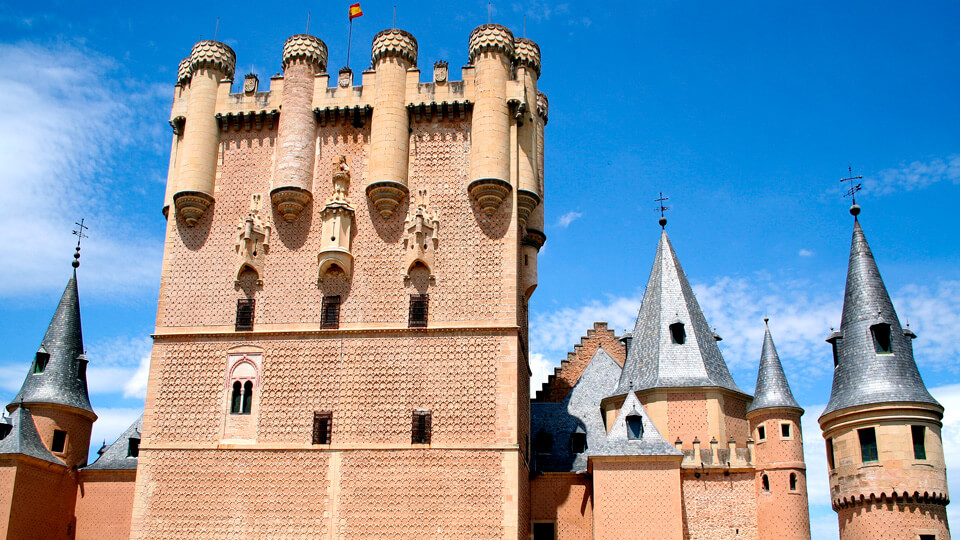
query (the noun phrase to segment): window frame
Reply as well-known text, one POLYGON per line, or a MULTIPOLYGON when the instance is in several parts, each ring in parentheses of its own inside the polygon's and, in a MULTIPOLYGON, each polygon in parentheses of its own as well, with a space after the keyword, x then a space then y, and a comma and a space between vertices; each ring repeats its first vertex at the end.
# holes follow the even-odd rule
POLYGON ((826 447, 826 451, 828 467, 831 472, 835 469, 835 462, 834 447, 833 443, 834 439, 832 437, 825 439, 826 447))
POLYGON ((757 426, 757 440, 758 442, 762 442, 766 441, 766 432, 765 425, 762 423, 757 426))
POLYGON ((762 491, 766 493, 770 493, 771 489, 769 477, 767 474, 761 474, 761 487, 762 491))
POLYGON ((780 438, 783 440, 793 440, 794 436, 793 435, 794 431, 792 428, 792 423, 788 422, 781 422, 780 425, 780 438), (784 430, 787 430, 785 435, 784 430))
POLYGON ((428 326, 429 314, 429 294, 425 293, 423 294, 409 294, 408 328, 425 328, 428 326))
POLYGON ((636 414, 628 414, 625 419, 625 423, 627 430, 627 436, 628 440, 642 440, 644 432, 643 421, 643 416, 636 414))
POLYGON ((313 428, 311 441, 313 445, 328 445, 332 444, 332 435, 333 415, 333 411, 315 411, 313 415, 313 428))
POLYGON ((128 440, 127 457, 137 459, 139 456, 141 438, 131 437, 128 440))
POLYGON ((430 445, 432 438, 432 411, 424 409, 413 410, 412 417, 411 444, 430 445))
POLYGON ((685 326, 683 322, 678 321, 669 325, 669 330, 671 338, 671 342, 674 344, 681 345, 685 344, 686 338, 685 326))
POLYGON ((322 300, 321 313, 321 329, 339 329, 339 318, 342 299, 340 295, 325 295, 322 300))
POLYGON ((926 426, 918 425, 911 425, 911 435, 914 459, 921 461, 927 461, 927 457, 925 441, 926 439, 926 426), (919 448, 918 445, 918 432, 919 434, 919 448))
POLYGON ((869 427, 857 429, 858 439, 860 451, 861 462, 866 465, 876 463, 879 461, 879 451, 876 434, 876 427, 869 427), (869 433, 869 438, 872 438, 872 449, 871 446, 871 441, 868 439, 865 446, 865 435, 869 433), (872 454, 867 451, 872 450, 872 454), (867 458, 872 455, 872 459, 867 458))
POLYGON ((237 304, 235 324, 235 331, 240 332, 249 331, 253 331, 256 308, 256 300, 252 298, 242 298, 237 300, 237 304))
POLYGON ((789 476, 789 491, 794 492, 798 492, 799 478, 797 472, 791 472, 789 476))
POLYGON ((46 367, 49 362, 50 357, 49 353, 40 351, 36 353, 33 367, 30 374, 40 374, 44 373, 46 367))
POLYGON ((51 440, 51 452, 54 453, 61 454, 65 453, 67 446, 67 442, 68 434, 66 430, 53 429, 53 436, 51 440), (58 441, 58 436, 60 437, 60 440, 58 441), (59 441, 59 450, 57 442, 58 443, 59 441))
POLYGON ((887 323, 878 323, 870 326, 870 332, 876 354, 881 355, 885 355, 894 354, 891 325, 887 323), (884 341, 886 342, 886 347, 882 346, 884 341), (881 340, 881 336, 885 336, 885 338, 881 340))

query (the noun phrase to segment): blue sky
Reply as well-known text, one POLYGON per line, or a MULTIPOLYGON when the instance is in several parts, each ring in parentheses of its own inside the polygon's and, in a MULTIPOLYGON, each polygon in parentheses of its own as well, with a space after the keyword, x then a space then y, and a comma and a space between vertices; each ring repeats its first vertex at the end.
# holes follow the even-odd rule
MULTIPOLYGON (((540 257, 540 284, 531 304, 531 345, 535 375, 540 381, 597 319, 621 330, 633 324, 660 233, 653 200, 661 190, 669 198, 668 231, 711 325, 723 336, 722 349, 740 387, 753 388, 766 313, 795 393, 804 407, 814 537, 836 537, 836 521, 828 506, 822 446, 815 420, 829 394, 831 358, 824 338, 839 321, 852 222, 838 181, 851 165, 864 179, 862 222, 900 316, 917 332, 916 355, 926 383, 948 408, 944 442, 960 444, 960 346, 954 336, 960 323, 960 260, 953 216, 960 197, 960 62, 959 5, 954 2, 890 3, 838 2, 535 2, 494 2, 492 19, 507 26, 538 41, 544 54, 541 87, 551 100, 547 136, 547 243, 540 257)), ((163 234, 161 207, 170 141, 168 116, 177 64, 199 37, 212 38, 219 17, 218 37, 237 50, 239 75, 253 71, 265 82, 280 69, 280 49, 286 36, 304 31, 309 11, 312 31, 329 44, 331 72, 345 64, 347 4, 295 2, 277 4, 121 3, 60 2, 0 4, 0 121, 0 181, 5 279, 0 282, 0 338, 8 351, 0 361, 0 400, 9 401, 19 386, 69 275, 73 222, 83 216, 91 227, 79 276, 93 403, 101 417, 94 439, 113 438, 140 412, 155 313, 163 234)), ((424 80, 434 60, 447 59, 454 68, 465 64, 469 30, 487 20, 487 2, 397 2, 398 25, 418 37, 424 80)), ((364 16, 354 22, 353 68, 367 67, 372 34, 391 25, 393 3, 364 1, 364 16)), ((960 468, 956 452, 948 454, 948 466, 960 468)))

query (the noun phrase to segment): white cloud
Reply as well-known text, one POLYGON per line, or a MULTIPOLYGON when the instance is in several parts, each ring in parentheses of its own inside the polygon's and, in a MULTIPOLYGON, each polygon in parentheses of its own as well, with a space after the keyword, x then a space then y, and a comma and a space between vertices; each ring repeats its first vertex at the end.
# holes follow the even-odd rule
POLYGON ((799 256, 804 257, 810 257, 814 255, 814 252, 806 249, 800 249, 798 253, 799 256))
POLYGON ((922 189, 939 182, 944 181, 960 184, 960 154, 949 155, 946 159, 938 158, 927 161, 915 161, 911 163, 902 163, 899 167, 886 169, 875 174, 864 178, 864 185, 872 191, 882 194, 888 194, 900 191, 910 191, 916 189, 922 189))
MULTIPOLYGON (((960 384, 950 385, 930 388, 931 393, 945 409, 941 435, 947 469, 948 485, 956 486, 960 479, 960 453, 955 450, 960 444, 960 384)), ((955 505, 947 505, 948 520, 954 523, 960 523, 960 509, 955 505)))
POLYGON ((148 370, 152 341, 148 336, 134 338, 126 337, 118 337, 94 343, 88 347, 87 354, 90 361, 88 369, 88 385, 91 394, 122 394, 126 397, 144 397, 139 388, 139 374, 145 363, 148 370))
POLYGON ((520 3, 512 3, 513 12, 522 13, 531 21, 539 22, 545 20, 549 20, 552 15, 559 14, 564 14, 569 12, 569 3, 563 3, 554 5, 553 3, 541 0, 530 0, 520 3))
POLYGON ((530 384, 530 394, 531 398, 535 397, 537 391, 541 389, 543 384, 547 381, 548 377, 553 371, 553 367, 550 361, 545 358, 542 354, 536 353, 531 353, 529 361, 531 373, 530 384))
POLYGON ((151 357, 149 352, 141 358, 140 363, 137 369, 124 385, 123 389, 124 397, 130 397, 145 398, 147 388, 151 357))
POLYGON ((571 211, 559 217, 557 224, 559 227, 564 228, 568 227, 571 223, 584 215, 581 212, 571 211))
MULTIPOLYGON (((138 165, 136 157, 146 153, 160 154, 162 122, 151 117, 161 112, 157 86, 119 83, 110 76, 115 68, 114 61, 63 45, 47 48, 26 44, 0 44, 0 95, 4 96, 4 105, 0 110, 0 123, 17 128, 0 132, 0 188, 9 202, 0 216, 0 227, 9 233, 4 247, 6 279, 0 282, 0 296, 28 295, 41 291, 59 290, 67 278, 75 239, 70 234, 74 221, 86 216, 90 238, 84 245, 83 267, 88 270, 82 287, 94 293, 130 291, 156 284, 160 260, 160 241, 145 242, 136 218, 117 214, 133 203, 128 198, 142 195, 143 187, 132 182, 138 165), (117 179, 128 173, 130 186, 117 179)), ((160 177, 155 170, 139 170, 140 178, 160 177)))

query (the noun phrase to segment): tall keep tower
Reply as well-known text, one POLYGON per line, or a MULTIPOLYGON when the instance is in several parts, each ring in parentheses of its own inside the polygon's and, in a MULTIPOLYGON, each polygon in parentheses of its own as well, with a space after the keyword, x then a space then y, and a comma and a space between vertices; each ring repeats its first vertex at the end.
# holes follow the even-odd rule
POLYGON ((826 443, 832 503, 838 514, 841 539, 846 540, 884 539, 941 540, 950 538, 945 505, 949 502, 941 434, 943 407, 927 392, 913 357, 912 340, 917 336, 908 328, 902 328, 858 219, 859 206, 854 205, 850 211, 855 217, 841 325, 827 340, 832 345, 835 369, 831 397, 819 421, 826 443))
POLYGON ((372 40, 371 65, 356 86, 345 68, 333 82, 326 71, 327 46, 315 36, 296 35, 283 46, 283 76, 274 77, 265 93, 249 75, 241 92, 232 93, 234 52, 219 42, 199 42, 181 69, 170 120, 175 130, 166 205, 169 216, 132 524, 132 538, 181 538, 203 531, 218 538, 526 538, 529 533, 527 302, 536 286, 536 255, 543 243, 542 168, 546 97, 538 91, 539 47, 498 25, 483 25, 472 33, 461 81, 452 81, 445 61, 432 66, 432 81, 422 84, 415 37, 397 28, 383 31, 372 40))

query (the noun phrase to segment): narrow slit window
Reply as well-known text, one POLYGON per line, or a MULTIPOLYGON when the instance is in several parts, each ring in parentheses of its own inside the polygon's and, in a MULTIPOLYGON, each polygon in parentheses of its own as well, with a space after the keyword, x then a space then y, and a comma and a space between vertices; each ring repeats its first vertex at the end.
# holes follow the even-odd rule
POLYGON ((796 473, 791 473, 789 479, 790 492, 791 491, 796 491, 797 489, 797 484, 798 478, 796 473))
POLYGON ((766 439, 765 428, 763 425, 759 425, 757 429, 758 440, 763 441, 766 439))
POLYGON ((339 328, 339 318, 341 298, 338 294, 335 296, 324 296, 322 303, 321 324, 321 328, 328 329, 335 329, 339 328))
POLYGON ((243 386, 242 414, 250 414, 251 410, 252 397, 253 391, 253 385, 251 381, 246 381, 243 386))
POLYGON ((410 294, 409 315, 409 322, 408 326, 412 328, 422 328, 427 327, 429 298, 429 294, 410 294))
POLYGON ((874 428, 865 428, 857 430, 860 444, 862 462, 866 463, 870 462, 874 462, 878 460, 878 450, 877 446, 876 433, 874 428))
POLYGON ((762 481, 762 487, 763 491, 768 492, 770 491, 770 484, 768 476, 764 474, 761 479, 762 481))
POLYGON ((67 433, 61 430, 54 430, 53 434, 53 438, 51 447, 51 451, 56 453, 60 453, 64 452, 67 433))
POLYGON ((48 362, 50 357, 49 353, 43 352, 36 353, 35 361, 33 369, 33 373, 43 373, 48 362))
POLYGON ((925 449, 925 426, 911 426, 912 439, 914 455, 915 459, 919 460, 923 460, 927 459, 925 449))
POLYGON ((429 444, 431 440, 432 422, 430 411, 413 411, 412 443, 417 444, 429 444))
POLYGON ((629 440, 640 440, 643 436, 643 427, 642 416, 636 415, 630 415, 626 417, 627 435, 629 440))
POLYGON ((314 412, 312 444, 318 445, 321 444, 330 444, 332 436, 332 412, 328 411, 314 412))
POLYGON ((238 299, 237 304, 235 331, 252 331, 253 329, 255 306, 255 299, 238 299))
POLYGON ((791 428, 790 424, 781 424, 781 437, 787 439, 791 437, 791 428))
POLYGON ((919 537, 920 540, 937 540, 936 535, 934 534, 920 534, 919 537))
POLYGON ((834 460, 834 456, 833 439, 829 437, 826 441, 826 450, 828 465, 830 470, 833 470, 835 467, 834 460))
POLYGON ((128 451, 127 456, 133 458, 138 458, 139 456, 140 438, 128 438, 128 451))
POLYGON ((87 362, 85 361, 80 361, 78 365, 78 379, 83 380, 85 380, 86 374, 87 362))
POLYGON ((892 353, 891 340, 891 332, 889 324, 882 323, 871 326, 871 331, 873 338, 876 352, 879 354, 888 354, 892 353))
POLYGON ((677 322, 669 326, 672 342, 675 344, 685 344, 685 331, 683 323, 677 322))
POLYGON ((242 384, 238 381, 233 383, 232 387, 231 406, 231 414, 240 414, 242 405, 242 384))
POLYGON ((838 367, 839 363, 839 351, 837 341, 833 340, 831 342, 834 367, 838 367))

